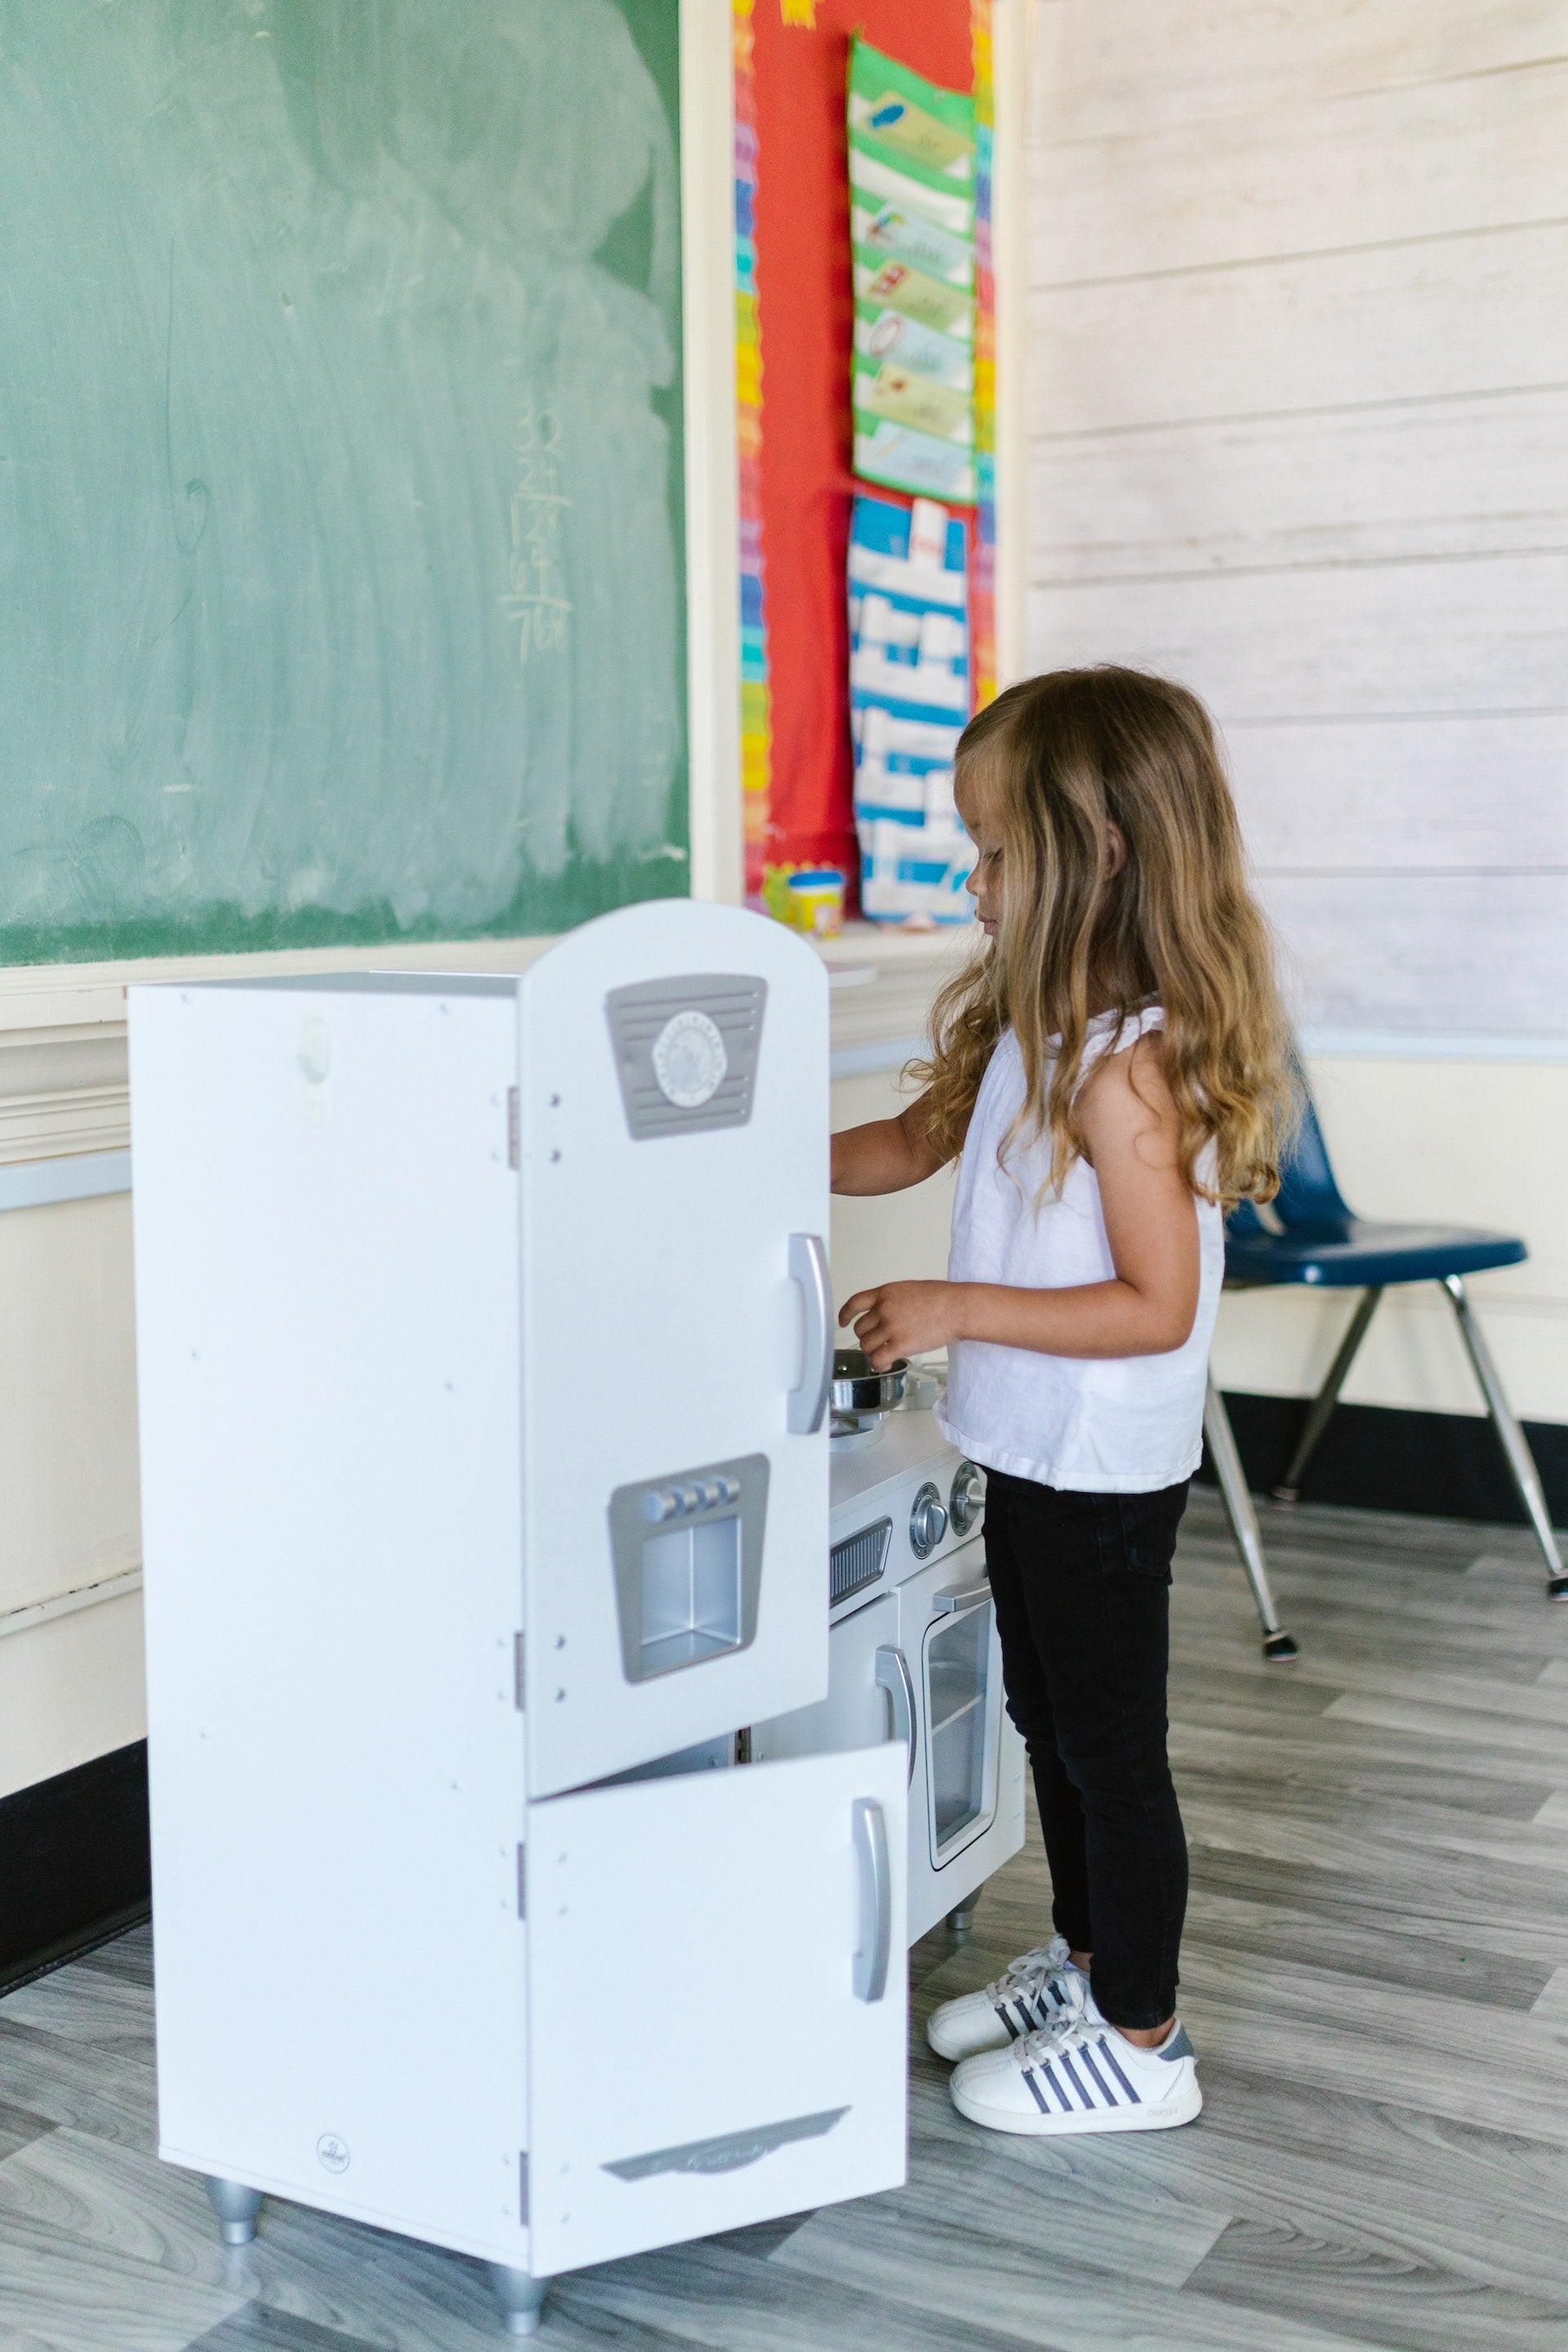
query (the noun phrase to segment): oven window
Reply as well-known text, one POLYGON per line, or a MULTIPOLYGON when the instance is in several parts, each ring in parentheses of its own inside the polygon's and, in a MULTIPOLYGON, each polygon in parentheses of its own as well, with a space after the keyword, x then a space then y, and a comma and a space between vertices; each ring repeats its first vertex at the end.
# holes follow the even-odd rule
POLYGON ((994 1804, 987 1786, 987 1685, 993 1612, 989 1601, 931 1631, 926 1643, 928 1748, 935 1859, 940 1864, 954 1842, 984 1826, 994 1804))

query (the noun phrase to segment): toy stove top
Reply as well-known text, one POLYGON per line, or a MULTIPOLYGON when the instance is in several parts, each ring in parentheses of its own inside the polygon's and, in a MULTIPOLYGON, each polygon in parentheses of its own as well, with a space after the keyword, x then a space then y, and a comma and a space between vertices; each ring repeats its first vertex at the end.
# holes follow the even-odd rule
POLYGON ((967 1489, 965 1457, 941 1433, 929 1401, 901 1406, 880 1416, 870 1436, 848 1450, 834 1449, 830 1467, 830 1613, 837 1618, 889 1585, 896 1585, 976 1536, 984 1506, 967 1489))

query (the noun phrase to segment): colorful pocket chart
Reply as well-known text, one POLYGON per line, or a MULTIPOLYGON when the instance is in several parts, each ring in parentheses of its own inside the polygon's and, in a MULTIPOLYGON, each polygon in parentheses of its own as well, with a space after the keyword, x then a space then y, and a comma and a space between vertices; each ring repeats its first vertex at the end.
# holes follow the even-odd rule
POLYGON ((971 908, 963 886, 974 856, 953 809, 952 777, 955 746, 972 709, 967 521, 933 501, 917 498, 912 511, 899 502, 862 493, 855 499, 848 553, 851 721, 856 751, 855 811, 860 846, 862 909, 870 919, 947 924, 968 921, 971 908))
POLYGON ((860 479, 958 504, 973 504, 976 495, 973 408, 976 269, 974 108, 973 99, 937 87, 858 37, 851 45, 847 97, 848 161, 857 320, 853 370, 854 471, 860 479))

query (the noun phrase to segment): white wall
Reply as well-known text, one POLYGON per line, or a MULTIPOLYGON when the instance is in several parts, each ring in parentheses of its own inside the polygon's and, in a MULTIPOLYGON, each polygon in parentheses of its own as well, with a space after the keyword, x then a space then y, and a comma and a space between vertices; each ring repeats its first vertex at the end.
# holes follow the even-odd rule
POLYGON ((1553 0, 1327 0, 1312 9, 1233 0, 1039 0, 1030 158, 1033 345, 1030 651, 1035 667, 1111 657, 1177 674, 1202 691, 1224 724, 1251 843, 1308 1027, 1568 1034, 1568 6, 1553 0))
MULTIPOLYGON (((1526 1415, 1568 1422, 1568 1283, 1559 1175, 1568 1128, 1568 4, 1558 0, 1335 0, 1296 9, 1251 0, 1037 0, 1030 143, 1032 667, 1113 658, 1173 673, 1198 688, 1221 719, 1259 884, 1279 929, 1331 1150, 1350 1201, 1365 1214, 1477 1223, 1524 1234, 1531 1263, 1477 1283, 1505 1381, 1526 1415)), ((1215 1357, 1226 1385, 1292 1394, 1317 1384, 1346 1308, 1330 1299, 1227 1297, 1215 1357)), ((1434 1293, 1385 1305, 1346 1395, 1364 1401, 1474 1411, 1471 1381, 1434 1293)))

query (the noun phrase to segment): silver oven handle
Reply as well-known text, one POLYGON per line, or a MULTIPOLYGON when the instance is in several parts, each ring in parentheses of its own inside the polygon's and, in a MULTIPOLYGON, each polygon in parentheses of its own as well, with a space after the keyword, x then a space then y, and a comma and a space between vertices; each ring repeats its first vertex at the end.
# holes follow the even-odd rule
POLYGON ((902 1650, 893 1645, 879 1646, 875 1654, 875 1679, 878 1686, 889 1693, 893 1721, 893 1736, 905 1741, 908 1753, 907 1787, 911 1786, 915 1766, 918 1734, 918 1717, 914 1688, 910 1668, 902 1650))
POLYGON ((852 1801, 852 1830, 859 1873, 861 1928, 859 1944, 853 1959, 853 1989, 856 1997, 868 2003, 880 2002, 886 1990, 891 1944, 891 1890, 890 1862, 885 1816, 880 1803, 864 1798, 852 1801))
POLYGON ((804 1315, 801 1381, 788 1394, 787 1428, 793 1433, 811 1434, 820 1429, 826 1413, 832 1372, 834 1328, 826 1253, 821 1237, 809 1234, 791 1234, 788 1245, 788 1274, 802 1290, 804 1315))
POLYGON ((991 1590, 988 1580, 982 1575, 977 1580, 940 1590, 931 1596, 931 1607, 936 1614, 955 1613, 972 1609, 991 1599, 991 1590))

